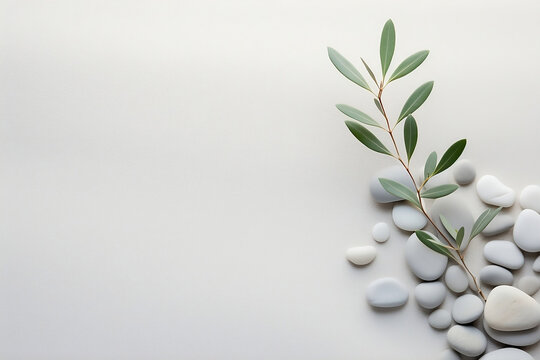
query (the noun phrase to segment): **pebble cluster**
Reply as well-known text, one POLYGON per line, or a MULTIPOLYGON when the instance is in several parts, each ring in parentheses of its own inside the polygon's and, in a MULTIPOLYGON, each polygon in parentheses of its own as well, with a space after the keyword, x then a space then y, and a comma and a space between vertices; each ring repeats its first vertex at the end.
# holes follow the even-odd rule
MULTIPOLYGON (((460 359, 460 355, 485 360, 532 360, 532 356, 523 350, 515 348, 532 345, 540 341, 540 305, 532 296, 540 290, 540 278, 536 275, 527 275, 515 280, 513 272, 524 267, 525 261, 524 253, 540 253, 540 185, 529 185, 522 190, 518 200, 522 210, 517 217, 502 212, 481 232, 488 240, 483 249, 483 255, 489 264, 481 269, 478 275, 479 281, 485 286, 492 288, 485 302, 475 294, 465 292, 469 289, 471 280, 461 266, 454 264, 448 265, 448 258, 426 247, 413 232, 427 226, 427 220, 421 212, 385 191, 377 179, 381 177, 396 181, 414 190, 414 186, 406 170, 399 165, 381 170, 370 182, 370 193, 377 203, 395 203, 392 210, 392 221, 397 228, 412 233, 406 241, 404 255, 409 269, 421 281, 414 289, 414 299, 419 306, 431 312, 427 320, 430 326, 437 330, 447 330, 447 342, 451 349, 445 349, 437 359, 460 359), (486 335, 506 347, 484 354, 488 343, 486 335), (449 311, 439 308, 445 301, 449 292, 457 296, 449 311), (489 239, 512 230, 512 239, 489 239)), ((381 278, 368 285, 366 293, 367 302, 375 308, 400 308, 408 302, 410 292, 399 280, 392 278, 381 278)), ((493 175, 483 175, 476 183, 476 194, 485 204, 507 208, 512 207, 516 201, 516 192, 493 175)), ((436 200, 430 210, 430 215, 440 229, 445 230, 440 221, 441 214, 452 224, 464 226, 467 240, 474 222, 473 214, 461 204, 448 197, 436 200)), ((375 246, 367 245, 347 249, 346 258, 355 265, 365 266, 376 258, 377 250, 375 246)), ((464 186, 474 183, 477 171, 469 160, 460 160, 454 165, 453 176, 456 184, 464 186)), ((391 227, 382 221, 373 226, 372 237, 378 244, 390 239, 391 227)), ((534 272, 540 272, 540 255, 531 267, 534 272)), ((452 181, 447 177, 436 182, 447 183, 452 181)), ((461 250, 468 245, 464 240, 461 250)))

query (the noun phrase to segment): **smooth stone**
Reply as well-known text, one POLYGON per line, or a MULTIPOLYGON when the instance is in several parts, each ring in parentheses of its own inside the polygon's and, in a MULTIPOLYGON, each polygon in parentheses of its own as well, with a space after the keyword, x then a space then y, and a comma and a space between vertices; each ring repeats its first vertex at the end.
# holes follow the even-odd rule
POLYGON ((356 265, 366 265, 372 262, 375 258, 377 254, 376 248, 372 246, 363 246, 350 248, 346 251, 346 258, 352 263, 356 265))
POLYGON ((406 231, 414 231, 419 230, 425 227, 427 223, 426 217, 418 210, 409 205, 405 204, 395 204, 392 211, 392 216, 394 224, 399 228, 406 231))
POLYGON ((527 294, 531 296, 532 296, 537 293, 540 288, 540 278, 539 280, 537 276, 533 276, 529 275, 528 276, 524 276, 517 281, 516 287, 518 288, 527 294))
POLYGON ((379 222, 374 225, 372 229, 372 236, 374 240, 380 243, 386 242, 390 237, 390 228, 388 224, 383 222, 379 222))
POLYGON ((424 282, 419 284, 415 287, 414 294, 416 302, 422 307, 426 309, 433 309, 441 305, 445 299, 447 292, 446 288, 443 283, 438 281, 434 282, 424 282))
POLYGON ((487 340, 484 334, 476 328, 472 326, 455 325, 450 328, 447 334, 447 339, 450 346, 458 352, 466 356, 473 357, 479 356, 486 350, 487 344, 487 340))
POLYGON ((515 348, 502 348, 504 349, 499 349, 488 353, 481 357, 480 360, 534 360, 534 358, 523 350, 515 348))
POLYGON ((450 290, 456 293, 462 293, 468 288, 469 284, 468 278, 466 274, 460 266, 456 265, 452 265, 447 268, 445 276, 445 282, 450 290))
POLYGON ((514 219, 512 216, 505 214, 501 214, 499 213, 486 227, 482 232, 482 235, 487 236, 492 236, 504 233, 514 226, 514 219))
MULTIPOLYGON (((425 189, 429 189, 442 185, 449 184, 453 182, 450 177, 448 172, 444 172, 436 175, 430 178, 430 179, 424 186, 425 189)), ((419 183, 422 183, 424 179, 423 176, 423 170, 424 172, 423 168, 420 175, 419 183)))
POLYGON ((540 341, 540 327, 522 331, 501 331, 495 330, 488 326, 487 322, 484 319, 483 326, 484 324, 484 329, 488 335, 488 336, 497 341, 504 344, 514 346, 527 346, 532 345, 540 341))
POLYGON ((439 355, 438 360, 461 360, 460 356, 454 351, 450 349, 444 349, 439 355))
MULTIPOLYGON (((426 281, 432 281, 438 279, 445 271, 448 261, 447 257, 432 250, 422 243, 414 233, 408 239, 405 246, 405 256, 407 264, 413 273, 419 278, 426 281)), ((433 234, 429 234, 434 238, 433 234)))
POLYGON ((441 330, 446 329, 451 325, 452 319, 450 313, 446 310, 442 309, 438 309, 431 313, 428 318, 428 322, 433 329, 441 330))
POLYGON ((519 269, 523 266, 525 261, 524 257, 522 253, 519 249, 514 243, 510 241, 498 240, 492 240, 485 245, 483 251, 484 257, 490 262, 494 264, 502 266, 506 268, 514 270, 519 269))
POLYGON ((455 180, 457 184, 462 185, 467 185, 473 182, 476 176, 476 169, 469 160, 463 159, 457 162, 454 166, 453 174, 455 180))
POLYGON ((366 297, 369 304, 374 307, 383 308, 395 308, 404 305, 407 301, 409 296, 408 289, 399 281, 393 278, 381 278, 370 283, 366 291, 366 297))
POLYGON ((479 276, 481 282, 487 285, 495 286, 502 285, 512 285, 513 281, 513 274, 508 270, 504 268, 497 265, 488 265, 481 269, 479 276))
POLYGON ((540 251, 540 215, 536 211, 529 209, 524 209, 519 215, 514 225, 513 234, 514 240, 517 246, 523 250, 529 252, 536 252, 540 251))
POLYGON ((540 186, 536 185, 528 185, 521 191, 519 199, 520 204, 523 209, 531 209, 535 211, 540 213, 540 186))
POLYGON ((452 310, 452 317, 456 323, 463 324, 467 324, 472 322, 476 320, 481 316, 484 309, 484 305, 482 300, 477 296, 471 294, 467 294, 461 296, 456 299, 453 305, 452 310))
POLYGON ((433 205, 430 213, 431 217, 434 221, 439 229, 441 229, 448 239, 453 239, 443 226, 440 217, 441 213, 454 227, 459 228, 463 226, 465 230, 464 233, 464 240, 460 248, 463 249, 467 246, 470 233, 475 220, 470 210, 465 206, 463 202, 450 197, 437 199, 433 205))
POLYGON ((485 203, 491 205, 505 207, 509 207, 514 204, 516 195, 514 190, 504 184, 494 176, 490 175, 483 175, 478 181, 476 185, 477 193, 480 199, 485 203))
POLYGON ((538 256, 535 260, 532 266, 532 269, 536 272, 540 272, 540 256, 538 256))
POLYGON ((536 327, 540 324, 540 305, 535 299, 516 287, 503 285, 495 288, 491 291, 486 301, 484 312, 484 318, 490 328, 495 330, 504 331, 518 331, 527 330, 536 327))
POLYGON ((370 181, 370 192, 374 200, 379 203, 389 203, 403 200, 387 192, 382 186, 379 181, 379 178, 384 178, 392 180, 404 185, 408 187, 414 191, 414 185, 412 180, 406 170, 400 165, 390 167, 380 170, 370 181))

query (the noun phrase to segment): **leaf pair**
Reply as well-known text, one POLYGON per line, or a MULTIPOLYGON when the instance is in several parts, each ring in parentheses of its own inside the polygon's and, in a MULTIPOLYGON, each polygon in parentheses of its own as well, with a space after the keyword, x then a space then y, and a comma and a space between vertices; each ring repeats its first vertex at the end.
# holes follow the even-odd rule
POLYGON ((444 227, 456 242, 458 248, 460 248, 464 237, 464 227, 462 227, 458 230, 456 230, 446 218, 441 213, 440 217, 441 223, 442 223, 444 227))
POLYGON ((442 244, 437 240, 432 237, 429 233, 419 230, 415 232, 418 239, 425 245, 432 250, 436 252, 446 256, 454 260, 455 260, 450 248, 442 244))
POLYGON ((463 152, 466 146, 466 139, 461 139, 451 145, 443 155, 437 164, 437 156, 436 152, 432 152, 428 157, 425 164, 424 169, 424 178, 427 179, 436 175, 444 171, 456 162, 463 152))
MULTIPOLYGON (((497 208, 490 208, 484 211, 477 219, 473 225, 471 232, 469 236, 469 242, 483 231, 502 209, 502 206, 497 208)), ((444 227, 456 242, 457 246, 460 248, 464 237, 464 227, 462 227, 457 231, 450 222, 441 214, 440 219, 444 227)))

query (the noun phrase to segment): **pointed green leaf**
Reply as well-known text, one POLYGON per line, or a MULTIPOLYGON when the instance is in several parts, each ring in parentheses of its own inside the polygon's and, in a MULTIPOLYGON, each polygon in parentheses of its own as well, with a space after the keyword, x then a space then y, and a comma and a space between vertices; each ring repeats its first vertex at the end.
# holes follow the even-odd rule
POLYGON ((359 121, 346 120, 345 122, 347 126, 353 135, 361 142, 367 147, 372 150, 377 152, 392 156, 391 152, 384 146, 376 136, 358 122, 359 121))
POLYGON ((464 237, 464 227, 461 227, 458 231, 456 237, 456 243, 458 248, 460 248, 464 237))
POLYGON ((351 106, 343 104, 337 104, 336 107, 344 114, 352 118, 365 124, 382 128, 377 122, 377 121, 372 118, 368 115, 357 109, 351 106))
POLYGON ((406 120, 404 126, 404 139, 408 160, 410 160, 415 149, 417 142, 418 133, 417 124, 413 116, 409 115, 406 120))
POLYGON ((457 190, 459 186, 455 184, 446 184, 444 185, 436 186, 430 189, 426 190, 421 193, 422 198, 426 198, 433 199, 440 198, 448 195, 452 193, 457 190))
POLYGON ((364 78, 356 68, 345 58, 338 52, 334 49, 328 46, 328 54, 331 61, 337 69, 340 72, 347 78, 363 88, 369 91, 371 91, 367 83, 364 78))
POLYGON ((441 214, 439 217, 444 227, 451 236, 455 239, 457 238, 457 231, 443 215, 441 214))
POLYGON ((388 82, 398 79, 408 74, 417 68, 427 57, 430 51, 424 50, 416 53, 410 56, 403 61, 395 70, 391 76, 388 82))
POLYGON ((424 179, 426 179, 432 174, 436 167, 437 161, 437 154, 436 152, 432 152, 428 157, 426 161, 426 163, 424 167, 424 179))
POLYGON ((415 111, 423 104, 430 94, 432 90, 434 82, 430 81, 422 85, 414 91, 405 103, 402 109, 398 119, 398 123, 406 117, 411 114, 415 111))
POLYGON ((471 231, 470 239, 472 239, 483 231, 488 224, 494 219, 497 214, 501 211, 502 207, 501 207, 494 209, 495 208, 490 208, 484 211, 475 222, 471 231))
POLYGON ((436 240, 431 237, 431 235, 423 231, 418 230, 415 233, 418 239, 425 245, 432 250, 436 252, 446 256, 452 259, 454 259, 454 257, 448 248, 436 240))
POLYGON ((361 60, 363 63, 370 76, 377 86, 378 86, 378 83, 375 76, 373 72, 366 62, 365 62, 363 58, 361 58, 361 60))
POLYGON ((384 115, 384 112, 380 103, 378 99, 376 98, 374 98, 374 102, 376 106, 380 112, 380 113, 384 115))
POLYGON ((398 198, 406 200, 412 203, 416 206, 420 208, 420 204, 416 193, 408 187, 397 182, 392 180, 383 178, 379 178, 379 181, 384 189, 389 193, 393 195, 398 197, 398 198))
POLYGON ((384 77, 389 67, 394 53, 395 45, 395 29, 392 20, 388 20, 385 24, 382 32, 380 44, 380 55, 382 71, 384 77))
POLYGON ((461 139, 450 146, 446 152, 442 156, 433 173, 433 175, 440 173, 448 168, 460 157, 464 150, 466 145, 466 139, 461 139))

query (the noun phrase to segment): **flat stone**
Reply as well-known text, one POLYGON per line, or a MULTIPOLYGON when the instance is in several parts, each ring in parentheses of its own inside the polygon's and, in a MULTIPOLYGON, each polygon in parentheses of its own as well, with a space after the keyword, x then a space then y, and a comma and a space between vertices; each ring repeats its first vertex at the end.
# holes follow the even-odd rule
POLYGON ((504 268, 497 265, 490 265, 483 267, 479 274, 480 281, 485 284, 493 286, 504 285, 511 285, 513 282, 513 274, 508 270, 504 268))
POLYGON ((504 349, 499 349, 488 353, 481 357, 480 360, 534 360, 534 358, 523 350, 515 348, 502 348, 504 349))
POLYGON ((536 252, 540 251, 540 215, 536 211, 529 209, 524 209, 519 215, 514 225, 513 234, 514 240, 517 246, 523 250, 529 252, 536 252))
POLYGON ((437 360, 461 360, 460 356, 454 351, 450 349, 446 349, 439 353, 439 357, 437 357, 437 360))
POLYGON ((499 342, 507 345, 516 346, 527 346, 532 345, 540 341, 540 326, 532 329, 521 331, 501 331, 495 330, 488 326, 488 325, 484 319, 483 325, 485 330, 489 337, 499 342))
POLYGON ((516 287, 518 288, 527 294, 531 296, 535 295, 538 291, 540 288, 540 278, 539 280, 537 276, 526 275, 528 276, 524 276, 518 280, 516 287))
POLYGON ((510 241, 498 240, 492 240, 485 245, 483 251, 484 257, 490 262, 494 264, 502 266, 506 268, 514 270, 519 269, 523 266, 525 261, 524 257, 522 253, 519 249, 514 243, 510 241))
POLYGON ((476 176, 476 170, 472 163, 469 160, 464 159, 457 161, 454 167, 453 174, 455 180, 457 184, 462 185, 467 185, 473 182, 476 176))
POLYGON ((448 342, 451 347, 458 352, 466 356, 473 357, 479 356, 486 350, 487 344, 487 340, 484 334, 476 328, 472 326, 453 325, 448 332, 447 337, 448 342))
POLYGON ((374 225, 372 229, 372 236, 374 240, 380 243, 386 242, 390 237, 390 228, 387 223, 383 222, 379 222, 374 225))
POLYGON ((514 219, 512 216, 505 214, 501 214, 499 213, 486 227, 482 232, 482 235, 487 236, 492 236, 501 234, 507 231, 514 226, 514 219))
POLYGON ((414 294, 416 302, 422 307, 426 309, 433 309, 441 305, 445 299, 447 294, 446 288, 441 282, 438 281, 434 282, 424 282, 419 284, 415 287, 414 294))
POLYGON ((464 250, 467 245, 471 230, 475 220, 471 212, 468 207, 464 205, 464 202, 450 197, 437 199, 434 203, 430 212, 431 217, 436 224, 438 228, 442 230, 445 235, 448 239, 453 239, 445 229, 441 222, 440 217, 441 214, 456 228, 464 227, 464 240, 460 248, 464 250))
POLYGON ((505 207, 509 207, 514 204, 516 195, 514 190, 504 184, 494 176, 490 175, 483 175, 478 181, 476 185, 477 193, 480 199, 485 203, 491 205, 505 207))
POLYGON ((536 272, 540 272, 540 256, 538 256, 535 260, 532 266, 532 269, 536 272))
POLYGON ((399 228, 406 231, 414 231, 419 230, 425 227, 427 223, 426 217, 418 210, 409 205, 400 203, 393 206, 392 215, 394 224, 399 228))
POLYGON ((412 190, 414 190, 414 185, 409 175, 405 169, 400 165, 393 166, 383 169, 376 174, 370 181, 370 192, 374 200, 379 203, 389 203, 403 200, 393 195, 388 193, 382 186, 379 181, 379 178, 384 178, 392 180, 404 185, 408 187, 412 190))
POLYGON ((451 325, 452 319, 450 313, 446 310, 442 309, 438 309, 431 313, 428 318, 428 322, 433 329, 441 330, 446 329, 451 325))
POLYGON ((468 278, 465 272, 460 266, 456 265, 452 265, 447 268, 445 276, 445 282, 450 290, 456 293, 462 293, 468 288, 469 284, 468 278))
POLYGON ((536 185, 528 185, 521 191, 519 199, 520 204, 523 209, 531 209, 539 213, 540 213, 540 186, 536 185))
POLYGON ((490 328, 495 330, 504 331, 518 331, 527 330, 536 327, 540 324, 540 306, 535 299, 515 287, 503 285, 495 288, 490 292, 485 305, 484 314, 484 318, 490 328))
POLYGON ((452 310, 452 316, 455 322, 459 324, 468 324, 476 320, 481 316, 484 309, 484 304, 482 300, 477 296, 471 294, 467 294, 461 296, 456 299, 453 305, 452 310))
POLYGON ((372 282, 367 288, 366 293, 366 297, 369 304, 374 307, 383 308, 395 308, 404 305, 408 300, 409 294, 407 288, 400 282, 393 278, 382 278, 372 282))
MULTIPOLYGON (((412 234, 408 239, 405 246, 405 255, 406 261, 412 272, 419 278, 426 281, 432 281, 438 279, 444 272, 446 268, 448 260, 447 257, 432 250, 426 246, 419 240, 415 234, 412 234)), ((431 234, 434 239, 435 237, 431 234)))
POLYGON ((346 252, 346 258, 352 263, 356 265, 366 265, 372 262, 375 258, 377 254, 376 248, 372 246, 362 246, 358 247, 349 248, 346 252))

